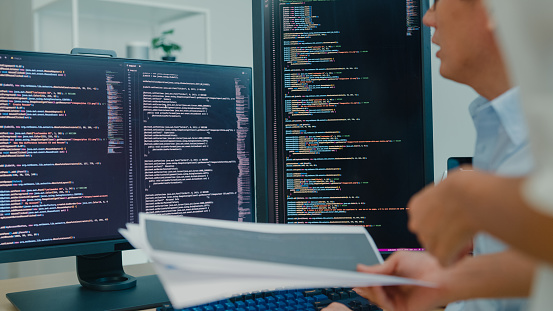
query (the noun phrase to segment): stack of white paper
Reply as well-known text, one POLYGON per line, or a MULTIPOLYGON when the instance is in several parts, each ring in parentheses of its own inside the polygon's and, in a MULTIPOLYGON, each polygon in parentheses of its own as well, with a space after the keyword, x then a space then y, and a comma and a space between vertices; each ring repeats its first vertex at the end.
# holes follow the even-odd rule
POLYGON ((427 286, 432 284, 397 277, 359 273, 355 271, 357 263, 372 265, 381 263, 382 259, 372 239, 363 227, 310 225, 259 224, 185 217, 177 217, 146 214, 141 214, 139 224, 127 224, 127 229, 120 229, 121 234, 136 248, 143 249, 154 263, 155 268, 171 302, 175 308, 184 308, 226 298, 238 294, 254 291, 292 288, 348 287, 409 284, 427 286))

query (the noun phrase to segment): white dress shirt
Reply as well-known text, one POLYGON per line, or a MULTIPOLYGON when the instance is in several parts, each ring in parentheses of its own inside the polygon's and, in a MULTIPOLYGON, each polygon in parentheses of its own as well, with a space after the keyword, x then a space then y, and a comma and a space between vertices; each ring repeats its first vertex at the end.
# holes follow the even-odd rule
MULTIPOLYGON (((475 126, 477 135, 475 151, 473 158, 473 166, 479 170, 491 172, 504 176, 522 176, 528 174, 534 166, 528 142, 528 132, 521 109, 518 89, 512 89, 491 101, 481 97, 472 102, 469 108, 475 126)), ((516 311, 526 310, 526 299, 475 299, 452 304, 445 310, 450 311, 516 311)), ((486 234, 478 234, 474 241, 474 256, 499 252, 508 249, 505 244, 486 234)))

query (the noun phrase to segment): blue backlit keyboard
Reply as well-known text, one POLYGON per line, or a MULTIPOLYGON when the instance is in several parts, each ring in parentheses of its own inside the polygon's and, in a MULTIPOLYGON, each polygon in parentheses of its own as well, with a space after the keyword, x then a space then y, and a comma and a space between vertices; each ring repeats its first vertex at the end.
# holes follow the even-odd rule
POLYGON ((164 306, 157 309, 159 311, 319 311, 333 302, 338 302, 344 304, 354 311, 370 311, 383 310, 378 307, 359 295, 350 288, 326 288, 324 289, 294 290, 281 290, 266 292, 258 292, 246 294, 219 301, 184 309, 175 309, 170 306, 164 306))

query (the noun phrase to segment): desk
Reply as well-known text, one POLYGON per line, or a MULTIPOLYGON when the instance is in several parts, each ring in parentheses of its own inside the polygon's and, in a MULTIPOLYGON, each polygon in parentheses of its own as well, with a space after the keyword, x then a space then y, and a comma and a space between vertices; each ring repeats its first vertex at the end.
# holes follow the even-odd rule
MULTIPOLYGON (((6 293, 24 291, 47 288, 78 284, 78 280, 75 271, 72 272, 68 272, 52 274, 21 278, 0 280, 0 311, 17 311, 17 310, 6 297, 6 293)), ((146 276, 155 274, 152 265, 147 263, 148 264, 142 264, 125 266, 125 272, 134 276, 146 276)))
MULTIPOLYGON (((0 280, 0 311, 17 311, 17 310, 6 297, 6 293, 33 290, 54 287, 79 284, 74 270, 73 272, 68 272, 52 274, 21 278, 0 280)), ((125 266, 125 272, 134 276, 142 276, 153 275, 155 273, 151 264, 141 264, 137 265, 125 266)), ((155 311, 152 309, 148 309, 148 311, 155 311)), ((444 310, 442 309, 438 309, 434 311, 444 310)))

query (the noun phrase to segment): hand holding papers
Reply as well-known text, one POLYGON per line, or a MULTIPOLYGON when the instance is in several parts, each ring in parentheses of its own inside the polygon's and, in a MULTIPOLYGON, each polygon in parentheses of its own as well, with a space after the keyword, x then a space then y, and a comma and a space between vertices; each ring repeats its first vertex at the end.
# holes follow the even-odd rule
POLYGON ((364 228, 356 227, 241 223, 229 221, 141 214, 139 224, 128 224, 126 229, 120 229, 121 234, 135 247, 143 249, 154 263, 160 279, 174 307, 182 308, 200 304, 246 292, 282 288, 350 287, 382 285, 397 285, 408 284, 428 286, 429 284, 398 277, 368 274, 355 272, 357 263, 371 265, 381 263, 382 259, 373 241, 364 228))

